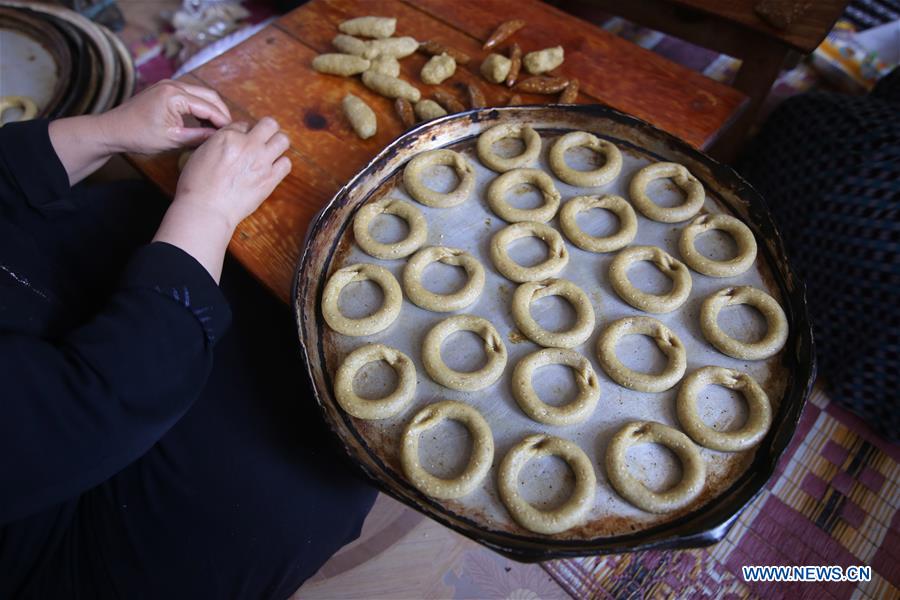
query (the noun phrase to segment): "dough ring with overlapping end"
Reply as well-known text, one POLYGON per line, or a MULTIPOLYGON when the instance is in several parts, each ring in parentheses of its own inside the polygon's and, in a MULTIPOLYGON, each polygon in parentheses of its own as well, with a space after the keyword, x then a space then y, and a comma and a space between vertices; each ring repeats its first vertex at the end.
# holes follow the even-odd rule
POLYGON ((750 286, 738 286, 725 288, 707 297, 701 305, 700 320, 701 329, 704 336, 719 351, 734 358, 746 360, 760 360, 768 358, 779 352, 787 341, 788 333, 788 325, 786 315, 777 301, 765 292, 750 286), (723 307, 744 304, 754 307, 762 313, 767 323, 767 332, 763 338, 755 342, 743 342, 735 339, 724 332, 718 325, 718 315, 723 307))
POLYGON ((340 334, 351 336, 363 336, 377 333, 385 329, 395 321, 400 312, 402 301, 402 292, 399 284, 390 271, 378 265, 363 263, 357 263, 335 271, 328 280, 323 292, 322 303, 322 313, 328 325, 340 334), (371 280, 381 287, 383 294, 382 306, 372 314, 362 318, 348 318, 340 312, 338 302, 341 292, 349 283, 371 280))
POLYGON ((498 483, 500 497, 512 517, 523 527, 536 533, 553 534, 565 531, 581 523, 593 505, 596 492, 596 476, 590 459, 578 445, 568 440, 545 434, 534 434, 528 436, 509 450, 499 466, 498 483), (559 507, 549 510, 538 509, 526 501, 519 492, 519 472, 531 460, 546 456, 557 456, 566 462, 575 476, 574 490, 569 498, 559 507))
POLYGON ((772 409, 767 395, 761 387, 750 375, 736 370, 708 365, 686 376, 677 394, 676 407, 678 419, 686 433, 697 443, 705 447, 721 451, 735 452, 749 449, 759 444, 770 428, 772 420, 772 409), (720 385, 739 392, 743 395, 748 405, 749 412, 745 425, 734 431, 718 431, 705 424, 698 414, 698 396, 700 391, 710 385, 720 385))
POLYGON ((494 443, 490 426, 479 412, 471 406, 460 402, 445 400, 427 406, 418 412, 406 426, 402 438, 400 455, 402 468, 406 476, 415 487, 430 497, 441 499, 456 499, 467 495, 477 488, 489 471, 493 461, 494 451, 494 443), (422 433, 435 426, 445 419, 455 420, 467 427, 472 439, 472 448, 468 463, 463 472, 453 479, 444 479, 430 474, 422 467, 419 457, 419 440, 422 433))
POLYGON ((501 218, 509 222, 520 222, 529 221, 545 223, 551 220, 555 216, 560 204, 560 194, 556 188, 551 177, 539 169, 514 169, 497 176, 489 185, 487 191, 487 201, 492 211, 501 218), (544 203, 537 208, 527 209, 516 208, 509 204, 505 197, 510 189, 520 184, 531 184, 540 190, 544 203))
POLYGON ((517 402, 524 412, 535 421, 546 424, 560 426, 577 424, 586 420, 593 414, 600 397, 599 381, 593 368, 587 359, 574 350, 555 348, 545 348, 529 354, 519 361, 514 369, 512 377, 512 390, 517 402), (533 373, 542 367, 554 364, 569 366, 575 373, 575 378, 579 392, 574 400, 562 406, 547 405, 539 398, 533 386, 533 373))
POLYGON ((657 162, 649 165, 639 170, 630 183, 630 195, 633 204, 643 215, 652 220, 667 223, 681 222, 691 218, 697 214, 704 204, 705 194, 702 183, 693 176, 684 165, 668 162, 657 162), (651 200, 645 191, 651 181, 662 178, 670 178, 686 195, 685 201, 681 204, 673 207, 662 207, 651 200))
POLYGON ((421 211, 410 203, 391 198, 386 198, 366 204, 360 208, 354 219, 353 226, 354 236, 357 243, 364 252, 373 257, 386 260, 403 258, 417 251, 426 242, 428 229, 426 220, 421 211), (374 219, 380 214, 388 214, 396 216, 406 221, 408 228, 408 235, 402 240, 391 243, 383 243, 376 240, 370 232, 370 227, 374 219))
POLYGON ((404 290, 408 299, 421 308, 436 312, 451 312, 463 309, 476 301, 482 292, 485 282, 485 271, 480 262, 472 255, 462 249, 438 246, 431 246, 420 250, 410 258, 403 270, 402 278, 404 290), (447 294, 441 294, 430 291, 422 284, 422 277, 426 267, 434 262, 440 262, 447 265, 463 267, 469 277, 466 283, 459 291, 447 294))
POLYGON ((19 122, 31 120, 38 114, 38 108, 36 104, 31 98, 24 96, 2 96, 0 99, 0 116, 9 109, 20 108, 23 113, 15 120, 19 122))
POLYGON ((524 283, 517 287, 512 300, 512 315, 517 326, 526 337, 537 344, 547 347, 572 348, 584 343, 594 331, 595 315, 590 300, 585 292, 570 280, 552 278, 546 280, 524 283), (547 296, 559 296, 565 298, 576 311, 576 322, 570 329, 558 332, 547 330, 538 323, 531 314, 531 303, 547 296))
POLYGON ((507 351, 500 335, 491 323, 486 319, 472 315, 463 314, 449 317, 439 322, 427 333, 423 343, 423 363, 426 371, 435 382, 447 388, 462 391, 476 391, 488 387, 496 382, 502 374, 507 361, 507 351), (450 369, 443 360, 441 353, 441 347, 444 340, 456 331, 470 331, 482 337, 487 361, 485 365, 477 370, 469 372, 461 372, 450 369))
POLYGON ((409 161, 403 172, 403 183, 408 193, 417 201, 424 205, 435 208, 450 208, 465 202, 471 194, 475 183, 474 169, 462 155, 449 149, 436 149, 419 154, 409 161), (445 193, 436 191, 428 187, 423 180, 427 170, 435 166, 448 166, 454 169, 459 179, 456 189, 445 193))
POLYGON ((753 234, 747 225, 738 219, 729 215, 720 214, 697 216, 682 232, 679 241, 679 251, 685 263, 695 271, 711 277, 731 277, 739 275, 747 271, 754 263, 757 253, 757 245, 753 234), (737 255, 732 259, 721 261, 711 259, 701 254, 695 247, 695 240, 697 236, 711 230, 720 230, 729 233, 735 241, 737 246, 737 255))
POLYGON ((598 339, 597 354, 601 366, 608 376, 621 386, 638 391, 647 392, 662 392, 668 390, 680 381, 686 369, 686 352, 683 344, 674 332, 659 321, 650 317, 637 316, 622 318, 610 324, 598 339), (644 335, 653 339, 659 349, 668 359, 668 364, 660 374, 652 374, 635 371, 625 366, 616 355, 616 347, 619 341, 627 335, 644 335))
POLYGON ((666 313, 676 310, 688 299, 692 286, 692 277, 687 267, 662 249, 654 246, 632 246, 621 251, 611 262, 608 273, 611 285, 621 299, 637 309, 652 313, 666 313), (634 286, 628 277, 628 270, 632 264, 640 261, 650 261, 664 274, 672 280, 672 289, 667 293, 662 295, 645 292, 634 286))
POLYGON ((346 412, 357 418, 371 420, 389 418, 401 412, 414 398, 416 387, 416 371, 413 361, 405 354, 384 344, 369 344, 356 349, 347 356, 336 372, 334 386, 336 400, 346 412), (374 400, 363 399, 354 392, 354 380, 358 371, 367 364, 376 361, 384 361, 397 373, 399 380, 395 390, 385 397, 374 400))
POLYGON ((541 138, 533 128, 528 125, 506 124, 501 124, 487 130, 479 136, 476 147, 479 159, 487 167, 497 172, 503 172, 524 167, 537 160, 541 150, 541 138), (504 138, 520 138, 526 146, 523 152, 515 156, 506 158, 494 153, 493 144, 504 138))
POLYGON ((627 201, 619 196, 612 195, 600 196, 577 196, 565 203, 560 211, 560 228, 567 239, 578 247, 589 252, 601 253, 612 252, 623 248, 633 241, 637 233, 638 223, 635 211, 627 201), (607 210, 613 213, 619 220, 619 230, 611 236, 597 237, 588 234, 581 229, 577 222, 577 214, 594 208, 607 210))
POLYGON ((550 278, 560 272, 568 263, 569 255, 559 231, 545 224, 534 222, 520 222, 509 225, 497 232, 493 237, 490 244, 490 252, 492 263, 503 276, 515 282, 520 283, 550 278), (533 266, 526 267, 517 263, 508 255, 507 246, 514 241, 526 237, 536 237, 544 241, 548 248, 548 255, 545 261, 533 266))
POLYGON ((628 423, 614 435, 606 451, 606 466, 607 476, 612 486, 622 497, 635 506, 645 511, 659 514, 671 512, 684 508, 697 498, 704 488, 706 476, 706 466, 696 445, 684 433, 660 423, 649 421, 638 421, 628 423), (681 462, 682 478, 675 486, 663 492, 653 492, 629 472, 627 454, 629 447, 640 443, 659 443, 674 452, 681 462))
POLYGON ((581 131, 576 131, 564 135, 557 139, 550 149, 549 156, 549 162, 551 169, 560 180, 571 185, 581 187, 596 187, 605 185, 615 180, 621 171, 623 162, 620 150, 612 143, 587 132, 581 131), (606 162, 599 168, 585 171, 577 170, 569 166, 565 159, 565 154, 570 148, 584 147, 603 155, 606 162))

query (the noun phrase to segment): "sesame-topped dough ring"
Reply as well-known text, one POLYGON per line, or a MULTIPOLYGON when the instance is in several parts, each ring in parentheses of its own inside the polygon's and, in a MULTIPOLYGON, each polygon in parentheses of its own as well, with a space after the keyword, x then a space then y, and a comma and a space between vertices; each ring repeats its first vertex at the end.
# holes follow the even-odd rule
POLYGON ((654 246, 633 246, 623 249, 611 262, 608 273, 611 285, 621 299, 637 309, 652 313, 668 313, 680 307, 689 297, 692 286, 692 277, 687 267, 662 249, 654 246), (637 288, 628 277, 628 270, 634 262, 647 261, 651 262, 664 274, 673 281, 672 289, 667 293, 662 295, 645 292, 637 288))
POLYGON ((389 418, 401 412, 414 398, 416 387, 416 371, 413 361, 405 354, 384 344, 369 344, 356 349, 347 356, 337 370, 334 381, 335 399, 345 411, 355 417, 369 420, 389 418), (362 399, 354 390, 354 380, 358 371, 367 364, 376 361, 384 361, 397 373, 399 380, 395 390, 386 396, 375 400, 362 399))
POLYGON ((449 317, 439 322, 427 333, 423 343, 422 353, 425 370, 435 382, 447 388, 462 391, 476 391, 490 386, 500 378, 507 362, 507 351, 500 335, 491 323, 486 319, 472 315, 464 314, 449 317), (482 337, 487 361, 485 365, 477 370, 469 372, 461 372, 448 368, 441 355, 441 347, 444 340, 456 331, 470 331, 482 337))
POLYGON ((402 468, 406 476, 415 487, 430 497, 442 499, 453 499, 463 497, 474 491, 488 473, 493 462, 494 450, 493 436, 489 425, 481 414, 473 407, 461 402, 445 400, 426 406, 415 415, 406 426, 402 436, 400 456, 402 468), (444 479, 430 474, 422 467, 419 457, 419 438, 422 433, 435 426, 445 419, 455 420, 467 427, 472 439, 472 448, 468 463, 463 472, 454 479, 444 479))
POLYGON ((746 450, 759 444, 770 428, 772 421, 772 410, 768 396, 758 383, 750 375, 736 370, 708 365, 686 376, 679 390, 676 401, 676 408, 678 419, 686 433, 698 444, 715 450, 733 452, 746 450), (698 413, 698 396, 700 391, 708 385, 720 385, 732 390, 739 391, 744 397, 748 405, 749 413, 745 424, 735 431, 717 431, 703 422, 698 413))
POLYGON ((612 143, 587 132, 581 131, 575 131, 564 135, 557 139, 552 146, 549 153, 549 165, 556 176, 565 183, 579 187, 597 187, 605 185, 615 180, 621 171, 623 162, 620 150, 612 143), (600 168, 585 171, 577 170, 569 166, 565 159, 565 151, 577 147, 584 147, 605 156, 606 161, 600 168))
POLYGON ((490 254, 492 262, 499 272, 509 280, 519 283, 550 278, 560 272, 567 265, 569 258, 569 253, 559 232, 546 224, 534 222, 519 222, 510 225, 498 231, 493 237, 490 244, 490 254), (508 255, 507 246, 514 241, 526 237, 536 237, 542 240, 548 247, 548 256, 546 260, 534 266, 526 267, 517 263, 508 255))
POLYGON ((544 348, 526 356, 516 364, 512 377, 512 391, 517 402, 524 412, 535 421, 546 424, 561 426, 578 424, 588 419, 594 411, 600 398, 600 388, 597 376, 589 361, 577 352, 569 349, 551 348, 544 348), (548 405, 539 398, 533 386, 533 376, 535 371, 542 367, 554 364, 569 366, 575 373, 575 378, 579 391, 574 400, 562 406, 548 405))
POLYGON ((532 434, 511 448, 501 462, 498 474, 498 485, 500 497, 512 517, 523 527, 536 533, 547 534, 560 533, 581 523, 593 505, 596 492, 596 476, 590 459, 578 445, 568 440, 545 434, 532 434), (575 476, 575 487, 570 497, 559 507, 549 510, 540 510, 526 501, 519 492, 519 472, 530 460, 545 456, 556 456, 565 460, 575 476))
POLYGON ((420 210, 410 203, 391 198, 385 198, 369 203, 360 208, 354 219, 353 228, 355 240, 362 250, 372 257, 386 260, 402 258, 415 252, 424 245, 427 239, 428 228, 426 219, 420 210), (391 243, 383 243, 376 240, 371 234, 369 229, 374 219, 381 214, 390 214, 405 220, 408 225, 408 235, 402 240, 391 243))
POLYGON ((417 201, 424 205, 435 208, 450 208, 458 205, 466 201, 474 188, 475 182, 474 169, 462 155, 452 150, 446 149, 437 149, 417 154, 406 166, 403 173, 403 183, 408 193, 417 201), (426 169, 435 166, 448 166, 454 169, 459 179, 457 187, 452 191, 446 193, 438 192, 425 185, 423 179, 426 169))
POLYGON ((595 314, 587 294, 573 282, 563 279, 550 278, 546 280, 524 283, 517 287, 512 299, 512 315, 517 326, 528 339, 544 347, 573 348, 585 342, 593 332, 595 323, 595 314), (565 298, 576 311, 576 322, 569 330, 558 332, 550 331, 541 326, 531 314, 531 303, 547 296, 559 296, 565 298))
POLYGON ((610 324, 597 340, 597 355, 601 366, 608 376, 621 386, 638 391, 647 392, 662 392, 671 388, 681 380, 686 369, 686 352, 683 344, 674 332, 656 319, 644 316, 622 318, 610 324), (652 374, 635 371, 625 366, 616 355, 616 347, 620 339, 628 335, 644 335, 653 339, 659 349, 668 359, 668 364, 660 374, 652 374))
POLYGON ((721 352, 734 358, 746 360, 760 360, 768 358, 778 353, 786 343, 788 335, 788 323, 785 313, 776 300, 762 290, 749 286, 737 286, 722 289, 706 298, 701 305, 700 322, 702 333, 707 340, 721 352), (723 307, 739 304, 746 304, 754 307, 762 313, 767 323, 767 333, 763 338, 755 342, 744 342, 734 339, 723 331, 718 324, 718 315, 723 307))
POLYGON ((545 223, 549 221, 555 216, 560 204, 561 195, 554 185, 552 178, 540 169, 514 169, 497 176, 489 185, 487 191, 487 201, 492 211, 501 218, 509 222, 521 222, 528 221, 545 223), (531 184, 540 190, 544 203, 537 208, 527 209, 515 208, 506 201, 505 196, 511 188, 520 184, 531 184))
POLYGON ((476 148, 479 159, 485 166, 497 172, 503 172, 524 167, 536 161, 540 154, 541 148, 541 138, 531 126, 515 124, 501 124, 487 130, 478 137, 476 148), (526 146, 521 154, 512 157, 504 158, 495 153, 493 149, 493 143, 506 138, 520 138, 526 146))
POLYGON ((600 253, 611 252, 622 249, 632 242, 637 234, 638 224, 636 213, 629 203, 623 197, 612 195, 599 196, 577 196, 565 203, 559 213, 560 228, 567 239, 581 249, 591 252, 600 253), (613 213, 619 219, 619 230, 611 236, 597 237, 588 234, 581 229, 577 222, 578 213, 595 208, 607 210, 613 213))
POLYGON ((697 216, 682 232, 679 241, 679 251, 685 263, 696 271, 711 277, 731 277, 739 275, 747 271, 753 264, 757 255, 757 244, 753 234, 749 227, 737 218, 723 214, 697 216), (701 254, 695 247, 696 236, 711 230, 720 230, 729 233, 735 241, 737 246, 737 255, 732 259, 721 261, 711 259, 701 254))
POLYGON ((605 460, 608 479, 615 490, 626 500, 635 506, 645 511, 660 514, 674 511, 684 508, 697 498, 704 488, 706 477, 706 466, 697 447, 688 436, 674 428, 653 421, 638 421, 628 423, 614 435, 607 448, 605 460), (629 473, 627 455, 629 447, 640 443, 657 443, 665 446, 674 452, 681 462, 682 478, 675 486, 663 492, 654 492, 629 473))
POLYGON ((403 270, 402 278, 404 290, 408 299, 421 308, 436 312, 451 312, 463 309, 477 300, 485 286, 485 271, 480 262, 472 255, 462 249, 438 246, 431 246, 420 250, 410 258, 403 270), (422 284, 422 277, 426 267, 434 262, 440 262, 447 265, 463 267, 469 277, 466 283, 459 291, 448 294, 441 294, 430 291, 422 284))
POLYGON ((672 223, 684 221, 696 215, 703 206, 705 199, 705 193, 702 183, 693 176, 686 167, 677 163, 667 162, 657 162, 649 165, 639 170, 631 180, 629 189, 632 203, 643 215, 652 220, 665 223, 672 223), (673 207, 662 207, 651 200, 646 193, 647 186, 652 180, 669 177, 686 195, 685 201, 680 205, 673 207))
POLYGON ((322 299, 322 313, 328 325, 337 332, 349 336, 360 336, 371 335, 384 330, 395 321, 400 312, 402 301, 402 292, 399 284, 391 272, 379 265, 364 263, 357 263, 335 271, 328 280, 324 289, 322 299), (381 307, 371 315, 355 319, 344 316, 340 311, 338 303, 341 292, 349 283, 371 280, 381 287, 383 294, 383 301, 381 307))

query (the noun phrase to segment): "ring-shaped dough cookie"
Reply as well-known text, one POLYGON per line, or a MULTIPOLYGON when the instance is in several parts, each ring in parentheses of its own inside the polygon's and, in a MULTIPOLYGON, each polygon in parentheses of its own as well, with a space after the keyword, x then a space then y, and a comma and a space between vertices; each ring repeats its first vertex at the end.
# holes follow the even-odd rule
POLYGON ((606 463, 607 477, 614 488, 623 498, 640 509, 654 513, 666 513, 678 510, 687 506, 699 496, 705 484, 706 474, 706 466, 696 445, 684 433, 660 423, 648 421, 629 422, 614 435, 606 451, 606 463), (640 443, 657 443, 665 446, 674 452, 681 462, 682 470, 682 478, 675 486, 663 492, 655 492, 649 489, 640 481, 630 474, 628 467, 627 452, 630 447, 640 443))
POLYGON ((585 292, 570 280, 552 278, 543 281, 527 282, 519 285, 514 293, 512 301, 512 315, 517 326, 526 337, 537 344, 547 347, 566 348, 573 348, 585 342, 593 332, 595 323, 595 315, 590 300, 585 292), (576 311, 576 322, 569 330, 558 332, 550 331, 541 326, 531 314, 531 303, 547 296, 559 296, 565 298, 576 311))
POLYGON ((682 232, 679 241, 679 251, 685 263, 694 270, 710 277, 731 277, 739 275, 747 271, 754 263, 757 253, 757 245, 753 234, 749 227, 737 218, 723 214, 697 216, 682 232), (701 254, 695 247, 695 240, 697 236, 711 230, 720 230, 729 233, 735 241, 737 246, 737 255, 733 258, 725 261, 713 260, 701 254))
POLYGON ((485 166, 497 172, 503 172, 524 167, 537 160, 541 149, 541 138, 533 128, 528 125, 506 124, 501 124, 485 131, 479 136, 476 147, 479 159, 485 166), (521 154, 511 157, 505 158, 496 154, 493 149, 493 143, 506 138, 521 138, 526 147, 521 154))
POLYGON ((546 424, 560 426, 577 424, 586 420, 593 414, 600 397, 599 381, 593 368, 588 360, 577 352, 569 349, 545 348, 529 354, 519 361, 514 369, 512 377, 512 391, 517 402, 524 412, 535 421, 546 424), (542 367, 554 364, 569 366, 575 373, 575 378, 579 391, 575 399, 570 403, 560 406, 548 405, 539 398, 533 386, 533 376, 535 371, 542 367))
POLYGON ((337 332, 349 336, 362 336, 375 334, 385 329, 395 321, 400 312, 402 301, 402 292, 399 284, 390 271, 378 265, 363 263, 357 263, 335 271, 328 280, 324 289, 322 299, 322 313, 328 325, 337 332), (383 292, 383 302, 380 308, 371 315, 356 319, 344 316, 340 311, 338 303, 341 292, 349 283, 370 280, 378 284, 383 292))
POLYGON ((417 201, 424 205, 435 208, 450 208, 465 202, 471 194, 475 183, 474 169, 462 155, 449 149, 436 149, 419 154, 409 161, 403 172, 403 183, 408 193, 417 201), (435 191, 424 184, 423 179, 426 169, 435 166, 448 166, 454 169, 459 179, 457 187, 452 191, 445 193, 435 191))
POLYGON ((487 201, 492 211, 501 218, 509 222, 518 222, 529 221, 545 223, 551 220, 555 216, 560 204, 560 194, 556 188, 551 177, 539 169, 514 169, 497 176, 489 185, 487 191, 487 201), (529 209, 516 208, 509 204, 505 197, 509 189, 520 184, 529 184, 539 189, 542 195, 544 203, 540 207, 529 209))
POLYGON ((519 222, 510 225, 498 231, 493 237, 490 244, 490 254, 492 262, 499 272, 509 280, 519 283, 550 278, 560 272, 568 263, 569 255, 559 231, 545 224, 534 222, 519 222), (542 240, 548 247, 548 255, 546 260, 534 266, 526 267, 517 263, 508 255, 507 246, 514 241, 526 237, 536 237, 542 240))
POLYGON ((462 391, 476 391, 488 387, 496 382, 502 374, 507 361, 507 351, 500 335, 491 323, 486 319, 472 315, 463 314, 449 317, 439 322, 427 333, 423 343, 423 363, 426 371, 435 382, 447 388, 462 391), (484 339, 484 350, 488 360, 482 368, 469 372, 461 372, 450 369, 443 360, 441 353, 441 347, 444 340, 456 331, 471 331, 484 339))
POLYGON ((608 376, 621 386, 638 391, 647 392, 662 392, 668 390, 680 381, 686 369, 686 352, 683 344, 674 332, 659 321, 650 317, 636 316, 622 318, 610 324, 600 337, 597 344, 597 354, 601 366, 608 376), (635 371, 625 366, 616 355, 616 347, 620 339, 628 335, 644 335, 653 339, 659 349, 668 359, 668 363, 662 373, 652 374, 635 371))
POLYGON ((623 161, 620 150, 612 143, 587 132, 581 131, 576 131, 564 135, 557 139, 551 147, 549 155, 549 165, 556 176, 565 183, 579 187, 597 187, 605 185, 615 180, 621 171, 623 161), (565 159, 565 152, 574 147, 584 147, 605 156, 605 163, 599 168, 585 171, 577 170, 569 166, 565 159))
POLYGON ((425 244, 428 230, 426 219, 420 210, 408 202, 390 198, 386 198, 366 204, 360 208, 355 217, 353 225, 354 236, 357 243, 364 252, 373 257, 386 260, 403 258, 415 252, 425 244), (407 236, 402 240, 391 243, 383 243, 376 240, 371 234, 369 229, 373 220, 380 214, 387 214, 394 215, 406 221, 409 230, 407 236))
POLYGON ((590 459, 578 445, 568 440, 544 434, 532 434, 509 450, 499 466, 498 483, 500 497, 512 517, 523 527, 536 533, 547 534, 560 533, 581 523, 593 504, 596 492, 596 476, 590 459), (526 501, 519 492, 519 472, 530 460, 545 456, 556 456, 566 461, 575 476, 575 485, 571 496, 559 507, 549 510, 540 510, 526 501))
POLYGON ((335 399, 346 412, 357 418, 371 420, 389 418, 401 412, 414 398, 417 378, 414 364, 408 356, 398 350, 382 344, 369 344, 358 348, 349 354, 337 370, 334 381, 335 399), (367 364, 375 361, 384 361, 397 373, 399 380, 395 390, 386 396, 375 400, 362 399, 354 390, 354 380, 358 371, 367 364))
POLYGON ((668 162, 657 162, 649 165, 639 170, 630 183, 630 195, 633 204, 643 215, 652 220, 667 223, 681 222, 691 218, 697 214, 704 204, 705 194, 702 183, 693 176, 684 165, 668 162), (662 178, 669 178, 685 192, 686 198, 682 204, 672 207, 662 207, 651 200, 646 193, 646 188, 651 181, 662 178))
POLYGON ((2 96, 0 99, 0 118, 5 111, 19 107, 22 111, 22 115, 15 121, 19 122, 31 120, 37 115, 38 109, 37 105, 31 98, 24 96, 2 96))
POLYGON ((686 376, 677 394, 676 407, 679 422, 686 433, 697 443, 705 447, 721 451, 735 452, 749 449, 757 445, 769 430, 772 420, 772 410, 767 394, 750 375, 736 370, 708 365, 686 376), (716 384, 737 391, 743 395, 748 405, 749 413, 745 424, 739 429, 732 431, 717 431, 703 422, 698 413, 698 396, 700 391, 707 386, 716 384))
POLYGON ((779 352, 787 341, 788 333, 788 325, 786 315, 777 301, 765 292, 750 286, 738 286, 725 288, 707 297, 701 305, 700 322, 702 333, 707 340, 721 352, 734 358, 746 360, 760 360, 768 358, 779 352), (718 315, 723 307, 739 304, 746 304, 754 307, 762 313, 767 323, 767 334, 757 342, 743 342, 733 338, 724 332, 718 325, 718 315))
POLYGON ((492 433, 489 425, 484 418, 475 408, 457 401, 442 401, 427 406, 418 412, 407 425, 402 436, 401 451, 401 465, 405 475, 415 487, 430 497, 442 499, 453 499, 463 497, 475 490, 490 470, 494 454, 494 445, 492 433), (420 434, 446 419, 455 420, 466 426, 472 438, 472 451, 467 465, 463 473, 453 479, 443 479, 429 473, 421 466, 419 458, 419 444, 420 434))
POLYGON ((408 299, 421 308, 436 312, 451 312, 463 309, 476 301, 482 292, 485 282, 485 271, 480 262, 473 256, 464 250, 439 246, 431 246, 420 250, 410 258, 403 270, 402 278, 404 290, 408 299), (459 291, 448 294, 441 294, 430 291, 422 283, 422 276, 426 268, 433 262, 440 262, 447 265, 463 267, 469 277, 466 283, 459 291))
POLYGON ((582 196, 574 197, 563 205, 560 211, 560 228, 567 239, 578 247, 589 252, 602 253, 611 252, 622 249, 633 241, 637 233, 638 223, 635 211, 627 201, 619 196, 612 195, 600 196, 582 196), (576 222, 578 213, 595 208, 609 210, 619 219, 619 230, 612 235, 601 237, 592 236, 583 231, 576 222))
POLYGON ((608 273, 611 285, 621 299, 637 309, 651 313, 666 313, 676 310, 688 299, 692 286, 692 278, 687 266, 656 246, 632 246, 621 251, 611 262, 608 273), (633 285, 627 273, 632 264, 641 261, 650 261, 664 274, 672 280, 672 289, 666 294, 661 295, 644 292, 633 285))

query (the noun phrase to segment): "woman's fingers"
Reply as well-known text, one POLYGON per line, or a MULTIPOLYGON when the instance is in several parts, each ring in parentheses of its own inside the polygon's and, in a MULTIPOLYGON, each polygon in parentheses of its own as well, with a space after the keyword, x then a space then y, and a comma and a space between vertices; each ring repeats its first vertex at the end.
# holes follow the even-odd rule
POLYGON ((255 142, 263 144, 267 143, 275 134, 279 132, 280 128, 277 122, 272 117, 262 117, 250 131, 250 136, 255 142))
POLYGON ((185 111, 198 119, 210 121, 213 125, 220 128, 226 126, 231 122, 230 115, 223 113, 219 107, 203 98, 190 94, 184 93, 181 99, 185 111))
POLYGON ((290 148, 290 140, 283 132, 277 132, 271 137, 265 145, 265 151, 268 158, 273 161, 280 156, 290 148))
POLYGON ((185 92, 192 95, 203 99, 217 107, 226 118, 228 122, 231 122, 231 115, 227 106, 218 93, 211 89, 201 86, 180 81, 173 81, 174 84, 185 92))
POLYGON ((204 127, 194 128, 189 128, 181 127, 173 130, 173 135, 177 143, 182 146, 189 146, 194 147, 199 145, 216 133, 216 129, 204 127))

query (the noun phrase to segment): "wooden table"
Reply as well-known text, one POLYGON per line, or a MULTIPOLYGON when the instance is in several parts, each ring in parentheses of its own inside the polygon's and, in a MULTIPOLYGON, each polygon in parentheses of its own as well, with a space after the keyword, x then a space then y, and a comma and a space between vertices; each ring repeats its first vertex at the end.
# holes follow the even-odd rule
MULTIPOLYGON (((254 214, 239 225, 229 247, 235 258, 282 300, 289 301, 292 278, 310 220, 338 189, 403 130, 390 101, 367 90, 358 79, 316 74, 309 65, 316 54, 330 51, 330 41, 337 33, 337 24, 346 19, 369 14, 397 16, 399 35, 410 35, 420 40, 435 39, 469 53, 474 60, 441 86, 464 101, 465 96, 456 85, 478 80, 491 105, 505 105, 511 94, 505 87, 488 84, 476 74, 483 52, 480 44, 500 22, 512 17, 525 19, 528 25, 513 38, 527 51, 562 44, 567 58, 559 73, 581 80, 580 103, 601 103, 638 116, 702 149, 712 144, 721 128, 734 119, 747 101, 744 95, 536 0, 480 0, 476 3, 433 0, 312 0, 236 47, 183 78, 216 89, 227 102, 235 118, 254 122, 267 114, 276 118, 291 139, 292 173, 254 214), (378 134, 364 142, 354 135, 340 109, 341 99, 349 91, 363 98, 379 114, 378 134)), ((138 169, 168 194, 174 194, 177 177, 177 153, 151 157, 130 157, 138 169)), ((427 57, 417 54, 402 60, 402 77, 420 87, 425 98, 431 95, 417 75, 427 57)), ((556 97, 522 96, 525 103, 547 103, 556 97)))

